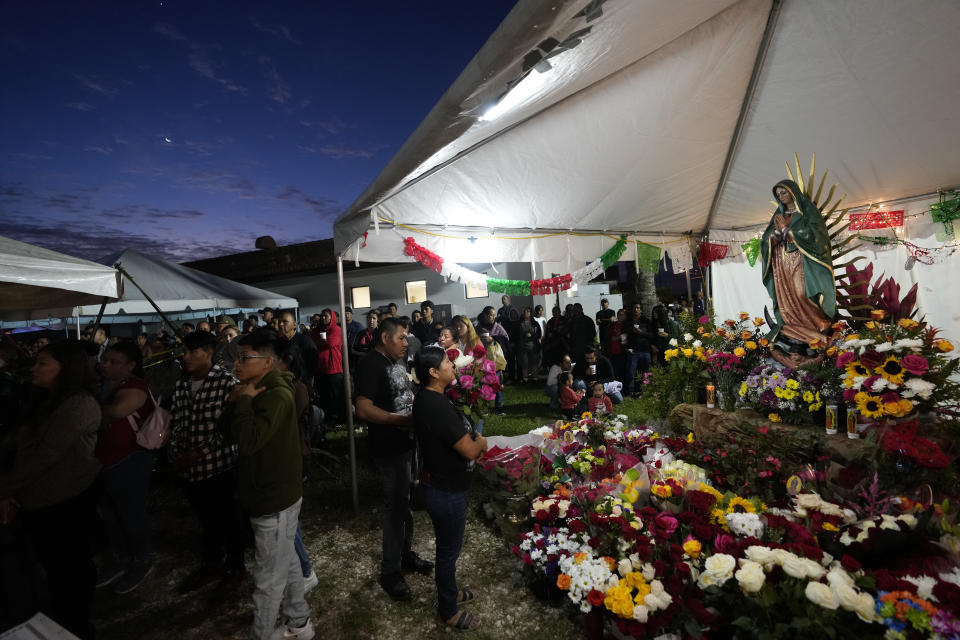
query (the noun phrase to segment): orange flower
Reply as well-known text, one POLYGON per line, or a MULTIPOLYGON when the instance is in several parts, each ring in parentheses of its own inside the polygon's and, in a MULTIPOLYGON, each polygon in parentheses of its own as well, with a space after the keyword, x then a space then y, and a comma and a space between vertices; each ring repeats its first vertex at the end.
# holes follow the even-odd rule
POLYGON ((744 347, 748 350, 752 351, 757 349, 757 343, 753 341, 747 340, 749 341, 746 341, 744 347))
POLYGON ((769 340, 766 338, 761 338, 759 342, 760 346, 765 347, 769 346, 769 340))
POLYGON ((750 318, 750 314, 742 310, 739 314, 739 319, 742 320, 746 320, 750 318))
POLYGON ((571 577, 570 575, 562 573, 558 575, 556 584, 559 589, 563 590, 569 590, 571 583, 571 577))
POLYGON ((871 312, 871 318, 878 321, 882 321, 886 316, 886 311, 881 309, 873 309, 871 312))
POLYGON ((842 331, 845 327, 846 329, 846 323, 842 321, 839 321, 834 323, 831 327, 834 331, 842 331))
POLYGON ((818 350, 822 348, 823 344, 823 342, 819 339, 815 339, 809 342, 809 347, 814 350, 818 350))
POLYGON ((602 556, 601 559, 607 564, 608 568, 612 571, 616 568, 617 563, 615 559, 609 556, 602 556))
POLYGON ((901 328, 909 330, 913 329, 919 326, 919 323, 909 318, 903 318, 898 321, 898 324, 901 328))
POLYGON ((877 323, 872 320, 866 322, 864 326, 869 329, 872 330, 876 330, 878 327, 877 323))
POLYGON ((751 338, 753 334, 749 331, 743 330, 740 335, 741 339, 746 340, 750 339, 751 338))
POLYGON ((832 357, 836 356, 838 352, 838 348, 836 346, 832 346, 827 349, 826 354, 827 356, 832 357))
POLYGON ((765 324, 765 320, 763 318, 755 317, 753 320, 753 324, 757 327, 763 326, 765 324))
POLYGON ((954 345, 948 340, 938 340, 933 344, 938 350, 945 353, 954 350, 954 345))
POLYGON ((579 552, 575 554, 574 555, 575 561, 577 565, 579 565, 583 563, 587 556, 585 552, 579 552))
POLYGON ((740 347, 736 347, 733 351, 734 355, 738 357, 742 357, 746 355, 746 352, 744 348, 740 347))

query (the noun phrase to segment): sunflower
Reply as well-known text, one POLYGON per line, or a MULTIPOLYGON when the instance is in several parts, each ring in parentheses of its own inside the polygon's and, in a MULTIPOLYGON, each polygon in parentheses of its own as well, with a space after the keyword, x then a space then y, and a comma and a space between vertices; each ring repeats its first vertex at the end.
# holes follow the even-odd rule
POLYGON ((864 392, 858 392, 855 397, 856 404, 860 412, 866 417, 870 419, 878 419, 883 417, 885 413, 883 403, 880 397, 864 392))
POLYGON ((867 377, 871 375, 871 371, 858 361, 853 361, 845 366, 847 376, 852 377, 867 377))
POLYGON ((713 508, 710 514, 710 521, 714 524, 719 526, 726 530, 729 530, 725 517, 726 513, 720 508, 713 508))
POLYGON ((756 513, 756 508, 753 503, 748 500, 738 496, 735 496, 730 499, 725 512, 730 513, 756 513))
POLYGON ((898 385, 903 385, 904 379, 905 371, 899 361, 895 356, 891 355, 881 366, 875 369, 876 372, 888 381, 898 385))

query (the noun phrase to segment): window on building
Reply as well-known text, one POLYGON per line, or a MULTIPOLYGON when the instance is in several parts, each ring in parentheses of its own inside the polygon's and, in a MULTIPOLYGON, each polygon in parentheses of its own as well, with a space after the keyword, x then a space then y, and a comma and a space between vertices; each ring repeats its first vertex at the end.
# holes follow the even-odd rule
POLYGON ((351 305, 354 310, 359 309, 371 307, 370 298, 370 286, 364 286, 362 287, 355 287, 351 288, 351 305))
POLYGON ((467 299, 478 298, 488 298, 488 291, 485 283, 482 285, 477 285, 465 284, 465 296, 467 299))
POLYGON ((426 280, 420 280, 418 281, 407 281, 405 285, 406 304, 419 304, 427 299, 427 295, 426 280))

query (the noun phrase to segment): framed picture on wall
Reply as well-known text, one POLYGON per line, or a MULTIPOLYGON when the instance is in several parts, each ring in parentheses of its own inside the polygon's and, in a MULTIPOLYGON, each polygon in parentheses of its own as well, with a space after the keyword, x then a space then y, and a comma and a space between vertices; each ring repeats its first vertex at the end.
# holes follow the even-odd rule
POLYGON ((417 281, 406 281, 405 286, 405 296, 407 304, 418 304, 427 299, 427 289, 425 280, 419 280, 417 281))
POLYGON ((353 309, 370 308, 370 286, 363 286, 361 287, 355 287, 351 288, 351 305, 353 309))
POLYGON ((487 298, 489 294, 485 283, 478 286, 467 283, 465 286, 465 299, 483 298, 487 298))

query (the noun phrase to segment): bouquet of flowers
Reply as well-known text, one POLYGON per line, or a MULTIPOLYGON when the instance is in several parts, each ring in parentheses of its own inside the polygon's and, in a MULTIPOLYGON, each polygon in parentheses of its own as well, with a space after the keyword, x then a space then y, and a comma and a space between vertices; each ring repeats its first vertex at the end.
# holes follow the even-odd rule
POLYGON ((734 408, 737 397, 737 387, 745 372, 743 358, 733 353, 719 352, 707 356, 707 369, 718 386, 721 393, 721 399, 724 410, 730 410, 734 408))
POLYGON ((740 312, 737 319, 728 319, 716 327, 709 321, 703 324, 703 317, 697 332, 707 348, 707 356, 717 353, 728 353, 737 356, 741 361, 741 367, 742 371, 748 371, 761 364, 768 352, 769 342, 763 335, 761 329, 765 324, 764 319, 757 317, 751 319, 747 312, 740 312))
POLYGON ((823 399, 815 377, 809 372, 770 365, 754 368, 741 384, 738 394, 761 413, 767 413, 771 422, 785 422, 796 424, 811 421, 811 414, 823 407, 823 399))
POLYGON ((504 491, 509 494, 534 494, 539 484, 540 458, 540 451, 537 447, 525 446, 514 449, 504 449, 494 446, 484 453, 478 460, 477 464, 481 477, 485 479, 496 489, 504 491))
POLYGON ((843 370, 844 401, 855 405, 864 416, 872 420, 903 417, 917 410, 935 410, 950 415, 956 415, 960 401, 960 385, 950 379, 960 365, 960 360, 946 356, 955 347, 947 340, 937 338, 938 330, 908 318, 889 323, 882 322, 884 311, 873 311, 875 319, 865 323, 860 333, 848 335, 839 347, 835 361, 836 367, 843 370))
POLYGON ((458 349, 450 349, 447 353, 456 370, 455 380, 446 388, 446 394, 475 428, 489 411, 491 405, 501 387, 494 362, 486 357, 486 352, 483 346, 478 344, 470 354, 462 354, 458 349))

